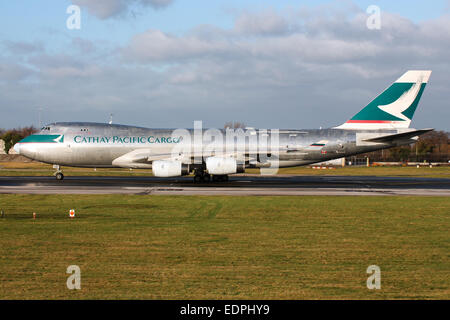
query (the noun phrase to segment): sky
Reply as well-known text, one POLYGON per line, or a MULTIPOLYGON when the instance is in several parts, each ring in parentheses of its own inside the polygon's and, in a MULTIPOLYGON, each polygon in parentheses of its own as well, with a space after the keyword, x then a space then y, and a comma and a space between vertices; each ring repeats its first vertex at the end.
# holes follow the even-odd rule
POLYGON ((202 120, 205 127, 222 127, 228 121, 238 121, 257 128, 313 128, 339 126, 354 115, 406 71, 412 69, 431 69, 433 73, 412 123, 412 127, 450 130, 449 86, 450 82, 450 0, 416 1, 396 1, 374 0, 365 1, 335 0, 331 1, 249 0, 37 0, 0 1, 0 128, 10 128, 64 121, 108 122, 112 112, 114 123, 160 128, 164 127, 179 128, 192 127, 195 120, 202 120), (366 10, 373 4, 380 9, 380 29, 367 28, 367 21, 372 13, 366 10), (73 4, 80 9, 80 29, 67 28, 74 11, 66 12, 73 4))

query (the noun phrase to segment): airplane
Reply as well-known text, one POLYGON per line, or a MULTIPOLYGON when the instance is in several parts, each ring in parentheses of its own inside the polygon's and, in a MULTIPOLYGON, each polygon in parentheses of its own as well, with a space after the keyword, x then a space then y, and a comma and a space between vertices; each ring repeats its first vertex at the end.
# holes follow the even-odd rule
POLYGON ((194 129, 156 129, 108 123, 68 122, 58 122, 44 126, 39 133, 31 135, 18 142, 13 148, 20 154, 28 158, 53 165, 56 170, 54 174, 57 180, 63 180, 64 176, 60 166, 107 168, 115 167, 137 169, 151 169, 155 177, 174 177, 194 174, 194 182, 228 181, 228 175, 245 172, 246 168, 275 168, 301 166, 414 143, 419 136, 434 129, 415 129, 409 128, 414 114, 431 74, 430 70, 409 70, 359 112, 343 124, 329 129, 279 130, 266 130, 250 128, 237 130, 223 129, 204 129, 199 125, 194 123, 194 129))

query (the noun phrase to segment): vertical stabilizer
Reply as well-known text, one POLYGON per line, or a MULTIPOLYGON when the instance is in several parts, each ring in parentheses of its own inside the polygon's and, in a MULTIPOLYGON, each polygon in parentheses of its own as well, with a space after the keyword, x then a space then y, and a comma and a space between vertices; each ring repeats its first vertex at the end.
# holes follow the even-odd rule
POLYGON ((402 76, 358 113, 344 124, 335 128, 344 129, 393 129, 408 128, 410 124, 421 97, 431 75, 431 71, 425 70, 412 70, 407 72, 402 76))

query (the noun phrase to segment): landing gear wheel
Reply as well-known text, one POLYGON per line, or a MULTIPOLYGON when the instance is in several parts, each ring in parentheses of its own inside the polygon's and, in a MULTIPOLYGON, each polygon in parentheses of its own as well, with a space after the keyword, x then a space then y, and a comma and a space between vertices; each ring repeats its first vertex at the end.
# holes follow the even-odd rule
POLYGON ((201 175, 195 175, 194 178, 194 183, 198 183, 202 182, 203 178, 201 175))
POLYGON ((59 180, 63 180, 64 178, 64 176, 62 172, 57 172, 55 175, 56 179, 59 180))
POLYGON ((203 177, 204 182, 210 182, 211 180, 211 176, 209 174, 205 174, 203 177))

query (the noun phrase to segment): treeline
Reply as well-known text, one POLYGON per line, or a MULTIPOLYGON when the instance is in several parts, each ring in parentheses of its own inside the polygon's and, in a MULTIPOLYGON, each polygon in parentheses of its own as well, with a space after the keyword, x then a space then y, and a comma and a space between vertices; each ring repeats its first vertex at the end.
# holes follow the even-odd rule
POLYGON ((357 156, 357 158, 368 156, 371 162, 444 162, 448 162, 450 158, 450 149, 449 145, 450 139, 449 140, 450 133, 443 131, 431 131, 419 137, 419 139, 417 143, 410 145, 372 152, 361 156, 357 156))
POLYGON ((34 133, 38 132, 38 129, 33 126, 29 126, 29 127, 20 128, 16 129, 4 130, 0 129, 0 139, 4 141, 5 143, 5 152, 8 153, 11 148, 18 142, 24 138, 34 133))

